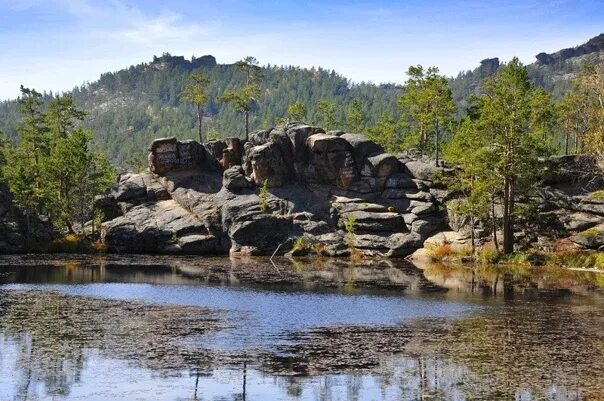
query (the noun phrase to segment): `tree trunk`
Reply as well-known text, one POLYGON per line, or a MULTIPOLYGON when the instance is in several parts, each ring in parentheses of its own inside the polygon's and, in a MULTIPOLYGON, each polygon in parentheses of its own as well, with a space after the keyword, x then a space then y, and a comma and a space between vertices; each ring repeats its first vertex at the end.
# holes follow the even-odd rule
POLYGON ((203 112, 201 104, 200 106, 199 104, 197 108, 198 122, 198 128, 199 140, 200 144, 203 144, 202 131, 202 124, 203 112))
POLYGON ((494 195, 492 195, 491 198, 491 202, 492 234, 493 242, 497 253, 499 253, 499 247, 497 233, 497 228, 495 210, 495 204, 494 195))
POLYGON ((245 111, 245 138, 247 142, 249 139, 249 111, 245 111))
POLYGON ((512 184, 510 178, 504 178, 504 201, 503 224, 503 253, 508 254, 513 252, 513 237, 512 222, 513 194, 512 184))
POLYGON ((437 119, 435 126, 436 130, 435 131, 435 164, 437 168, 439 165, 439 124, 437 119))
POLYGON ((475 255, 476 251, 475 240, 475 230, 474 232, 475 220, 473 215, 472 215, 470 220, 471 228, 471 245, 472 255, 475 255))
POLYGON ((568 131, 566 131, 565 136, 565 155, 568 155, 569 149, 569 142, 570 136, 568 131))

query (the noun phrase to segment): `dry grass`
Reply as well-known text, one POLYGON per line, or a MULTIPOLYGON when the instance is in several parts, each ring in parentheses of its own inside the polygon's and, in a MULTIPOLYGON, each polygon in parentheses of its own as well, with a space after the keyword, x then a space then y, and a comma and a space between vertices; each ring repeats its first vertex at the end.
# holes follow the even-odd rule
POLYGON ((433 261, 440 261, 446 258, 453 256, 455 253, 450 243, 444 243, 440 245, 432 245, 427 248, 429 252, 430 256, 433 261))

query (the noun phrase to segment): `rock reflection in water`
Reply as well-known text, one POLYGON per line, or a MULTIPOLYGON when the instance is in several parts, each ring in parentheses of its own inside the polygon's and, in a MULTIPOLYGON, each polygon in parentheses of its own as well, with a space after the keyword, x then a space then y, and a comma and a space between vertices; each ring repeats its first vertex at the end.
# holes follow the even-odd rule
MULTIPOLYGON (((55 292, 0 289, 0 399, 94 399, 223 400, 511 400, 604 400, 601 376, 604 371, 604 314, 599 276, 584 272, 513 269, 468 269, 464 267, 431 266, 423 271, 390 262, 367 266, 325 261, 313 264, 292 264, 280 259, 277 271, 264 260, 193 259, 181 258, 75 258, 67 263, 65 259, 49 257, 38 266, 22 267, 23 257, 13 264, 0 262, 0 283, 60 283, 80 294, 88 286, 97 292, 114 284, 75 286, 70 283, 123 282, 161 284, 162 292, 175 298, 195 290, 195 285, 260 287, 260 297, 286 297, 293 294, 296 302, 309 302, 304 308, 316 310, 315 297, 283 290, 324 291, 351 294, 346 297, 382 304, 386 300, 398 303, 397 293, 412 294, 415 300, 440 301, 452 299, 485 306, 478 315, 408 319, 399 324, 379 324, 322 326, 319 319, 309 328, 288 330, 282 323, 273 322, 287 342, 274 341, 268 348, 249 348, 226 351, 211 347, 208 338, 243 322, 229 320, 224 311, 196 306, 158 305, 153 286, 142 286, 149 298, 144 302, 62 295, 55 292)), ((342 300, 341 294, 320 294, 342 300)), ((116 292, 129 286, 118 284, 116 292)))

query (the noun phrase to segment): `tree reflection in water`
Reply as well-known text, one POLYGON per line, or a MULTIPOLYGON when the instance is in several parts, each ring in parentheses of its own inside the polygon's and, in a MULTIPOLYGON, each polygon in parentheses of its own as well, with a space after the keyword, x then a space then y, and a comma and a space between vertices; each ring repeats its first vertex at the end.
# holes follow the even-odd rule
POLYGON ((178 260, 172 269, 138 267, 123 269, 111 266, 50 267, 34 272, 13 268, 4 282, 80 282, 103 281, 183 284, 258 285, 282 289, 310 290, 320 288, 351 293, 371 289, 382 295, 385 291, 458 300, 487 306, 482 314, 456 318, 424 318, 406 321, 397 326, 316 327, 306 331, 282 334, 289 340, 268 350, 225 351, 203 348, 205 335, 238 322, 225 321, 220 312, 201 308, 68 296, 46 291, 0 290, 0 347, 3 364, 10 360, 4 350, 15 349, 14 393, 19 400, 31 399, 34 384, 42 382, 47 397, 67 398, 89 363, 94 366, 98 359, 117 359, 150 371, 168 384, 177 375, 186 376, 189 399, 208 400, 208 389, 219 384, 215 376, 222 368, 235 372, 228 380, 232 388, 219 399, 254 400, 252 392, 262 384, 275 397, 305 400, 364 399, 409 400, 499 400, 604 400, 601 374, 604 370, 604 310, 601 296, 591 297, 593 288, 602 288, 601 274, 515 267, 507 270, 433 265, 422 271, 385 262, 377 266, 347 266, 337 262, 293 266, 290 270, 280 264, 281 276, 274 276, 274 269, 258 264, 247 269, 245 262, 231 261, 221 265, 198 265, 178 260))

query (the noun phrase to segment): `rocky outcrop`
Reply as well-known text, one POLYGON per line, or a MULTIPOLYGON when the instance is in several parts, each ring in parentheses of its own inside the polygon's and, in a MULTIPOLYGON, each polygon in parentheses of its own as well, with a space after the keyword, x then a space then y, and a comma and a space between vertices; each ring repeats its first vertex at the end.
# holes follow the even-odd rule
POLYGON ((13 204, 12 199, 7 187, 2 183, 0 183, 0 254, 5 253, 17 253, 48 250, 57 234, 48 220, 36 215, 25 215, 22 210, 13 204))
POLYGON ((115 186, 97 200, 97 206, 104 210, 103 240, 110 251, 123 252, 189 253, 206 254, 268 254, 289 252, 300 237, 322 254, 336 256, 348 255, 352 248, 367 255, 386 256, 406 256, 422 245, 426 238, 443 227, 445 220, 439 200, 431 191, 444 191, 430 181, 432 172, 443 170, 407 154, 395 156, 384 152, 382 148, 362 135, 329 131, 295 122, 281 128, 254 132, 247 142, 229 139, 202 144, 192 141, 179 141, 174 138, 164 138, 154 141, 150 148, 148 173, 123 175, 115 186), (267 183, 268 191, 260 189, 267 183))

